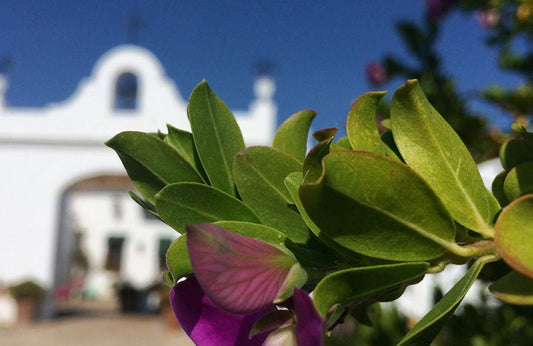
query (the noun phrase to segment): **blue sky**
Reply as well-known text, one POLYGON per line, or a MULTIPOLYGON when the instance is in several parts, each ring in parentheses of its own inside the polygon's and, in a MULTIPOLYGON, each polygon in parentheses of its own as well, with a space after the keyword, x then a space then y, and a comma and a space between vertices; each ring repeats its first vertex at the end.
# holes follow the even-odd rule
MULTIPOLYGON (((391 51, 406 56, 393 24, 400 19, 421 20, 424 14, 424 0, 396 1, 379 0, 373 1, 197 1, 39 1, 0 1, 0 56, 11 56, 15 63, 9 74, 10 85, 6 97, 10 106, 41 106, 66 99, 72 94, 81 79, 89 75, 96 60, 110 48, 127 42, 126 20, 135 10, 141 14, 145 26, 139 33, 139 43, 154 53, 161 61, 169 77, 175 81, 185 99, 193 88, 204 77, 232 109, 245 109, 252 98, 253 63, 259 59, 270 59, 276 63, 275 77, 278 88, 275 96, 279 109, 279 122, 300 109, 311 108, 320 113, 312 126, 316 129, 334 126, 343 128, 346 114, 353 99, 370 88, 364 74, 365 65, 391 51)), ((484 31, 472 17, 455 13, 446 19, 439 45, 446 70, 456 77, 461 90, 478 90, 490 83, 513 85, 517 80, 497 70, 495 52, 483 45, 484 31)), ((497 110, 474 103, 471 107, 477 107, 492 116, 495 122, 502 122, 497 110)), ((404 81, 396 80, 384 86, 391 92, 404 81)))

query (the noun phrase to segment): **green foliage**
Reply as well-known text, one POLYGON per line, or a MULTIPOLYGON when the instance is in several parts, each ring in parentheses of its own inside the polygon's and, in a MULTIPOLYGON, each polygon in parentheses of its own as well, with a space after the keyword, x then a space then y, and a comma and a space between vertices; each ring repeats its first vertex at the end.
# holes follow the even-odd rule
POLYGON ((407 164, 426 181, 439 196, 455 220, 464 226, 482 234, 489 236, 493 233, 491 223, 494 216, 500 208, 492 195, 488 194, 473 160, 465 146, 454 131, 428 102, 416 81, 409 81, 396 91, 391 102, 391 114, 392 130, 395 142, 407 164))
POLYGON ((43 287, 42 287, 33 281, 29 280, 28 281, 24 281, 8 288, 12 296, 18 301, 29 300, 33 301, 38 302, 42 301, 46 293, 43 287))
POLYGON ((357 300, 374 298, 377 294, 385 292, 403 285, 418 281, 423 277, 428 267, 427 263, 405 263, 354 268, 338 271, 324 277, 316 287, 314 291, 314 302, 318 312, 323 316, 327 314, 329 309, 336 304, 340 304, 340 308, 345 308, 349 309, 349 304, 357 300))
POLYGON ((276 132, 274 137, 272 147, 292 156, 302 163, 306 155, 306 149, 309 129, 313 119, 316 115, 316 112, 309 110, 304 110, 294 114, 290 117, 282 124, 280 126, 276 132))
MULTIPOLYGON (((310 124, 316 113, 305 110, 292 116, 276 133, 273 147, 263 146, 244 148, 240 131, 231 113, 204 81, 194 90, 189 105, 192 133, 168 127, 169 133, 156 135, 126 131, 107 142, 118 154, 143 197, 131 194, 139 204, 181 233, 185 225, 212 222, 226 230, 271 244, 294 256, 298 285, 310 292, 314 290, 314 305, 325 321, 329 333, 337 336, 349 314, 362 323, 369 323, 368 312, 373 302, 396 300, 407 286, 416 283, 426 275, 442 270, 448 263, 474 263, 465 275, 400 342, 406 345, 429 345, 460 303, 487 263, 503 259, 523 276, 516 278, 521 288, 510 287, 507 276, 492 285, 493 292, 504 301, 516 304, 533 304, 531 286, 533 271, 531 254, 533 221, 533 197, 531 193, 531 155, 527 149, 533 137, 523 126, 515 127, 521 150, 502 150, 505 170, 494 185, 494 195, 485 190, 473 160, 460 139, 428 101, 416 81, 411 80, 394 93, 391 107, 390 132, 380 135, 376 125, 377 104, 383 93, 364 94, 349 110, 347 125, 348 137, 335 142, 336 129, 323 129, 313 134, 318 143, 303 157, 310 124), (506 206, 503 212, 495 197, 506 206)), ((182 235, 168 249, 165 279, 171 285, 184 276, 193 275, 186 236, 182 235)), ((258 326, 264 328, 287 319, 286 315, 266 317, 258 326)), ((293 286, 288 280, 277 304, 287 304, 293 286)), ((498 280, 502 275, 490 275, 488 269, 484 280, 498 280)), ((326 338, 327 343, 335 344, 334 338, 326 338)), ((225 248, 217 248, 220 256, 225 248)))

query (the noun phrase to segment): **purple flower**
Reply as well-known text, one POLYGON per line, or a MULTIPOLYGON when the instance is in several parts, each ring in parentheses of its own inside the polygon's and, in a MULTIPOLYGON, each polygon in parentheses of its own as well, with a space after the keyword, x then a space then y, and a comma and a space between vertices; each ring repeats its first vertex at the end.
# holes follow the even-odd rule
POLYGON ((373 61, 375 62, 370 62, 366 67, 365 71, 367 79, 372 85, 377 86, 378 86, 384 83, 387 79, 387 72, 385 68, 380 63, 373 61))
POLYGON ((323 345, 323 322, 307 292, 295 287, 293 296, 295 313, 296 313, 296 326, 295 331, 297 343, 299 345, 314 346, 319 346, 323 345))
POLYGON ((499 11, 495 9, 491 9, 482 11, 476 13, 476 17, 480 25, 485 28, 491 28, 496 26, 499 24, 501 17, 499 11))
POLYGON ((307 276, 290 251, 282 247, 275 246, 262 241, 233 233, 213 224, 206 223, 187 227, 187 242, 189 254, 195 275, 175 284, 170 293, 170 300, 175 314, 183 329, 197 345, 290 345, 297 341, 299 345, 322 346, 323 323, 311 300, 305 291, 297 289, 307 281, 307 276), (282 316, 274 320, 267 318, 266 327, 253 328, 257 321, 265 315, 272 316, 282 316), (283 304, 291 306, 291 310, 278 311, 275 304, 283 304), (293 295, 292 304, 288 299, 293 295))
POLYGON ((274 305, 253 314, 233 314, 220 309, 205 295, 195 277, 191 276, 185 280, 181 281, 174 285, 170 292, 170 300, 174 313, 182 328, 196 345, 205 346, 231 346, 235 345, 240 346, 257 346, 262 345, 269 333, 258 334, 249 339, 249 334, 253 325, 258 318, 274 309, 274 305))
POLYGON ((448 13, 456 4, 457 0, 426 0, 426 15, 429 20, 435 22, 439 21, 445 17, 448 13))

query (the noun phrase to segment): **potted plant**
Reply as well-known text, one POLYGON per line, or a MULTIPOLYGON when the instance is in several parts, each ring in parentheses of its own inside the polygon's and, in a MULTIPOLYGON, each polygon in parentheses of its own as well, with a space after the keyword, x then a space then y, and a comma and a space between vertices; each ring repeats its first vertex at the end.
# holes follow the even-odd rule
POLYGON ((34 320, 39 309, 39 307, 45 295, 45 291, 43 287, 31 280, 26 280, 9 288, 11 294, 16 301, 18 306, 18 323, 27 323, 34 320))

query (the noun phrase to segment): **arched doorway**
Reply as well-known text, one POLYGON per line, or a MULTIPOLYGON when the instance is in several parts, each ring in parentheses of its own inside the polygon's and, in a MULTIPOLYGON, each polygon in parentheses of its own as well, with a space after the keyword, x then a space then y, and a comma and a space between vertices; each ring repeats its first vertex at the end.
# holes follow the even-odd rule
POLYGON ((81 179, 67 187, 60 196, 53 287, 43 310, 43 317, 72 312, 80 301, 97 301, 117 305, 116 291, 122 286, 140 291, 149 290, 160 282, 161 264, 164 264, 164 255, 168 246, 177 234, 145 212, 127 194, 134 188, 128 177, 121 175, 97 175, 81 179))

